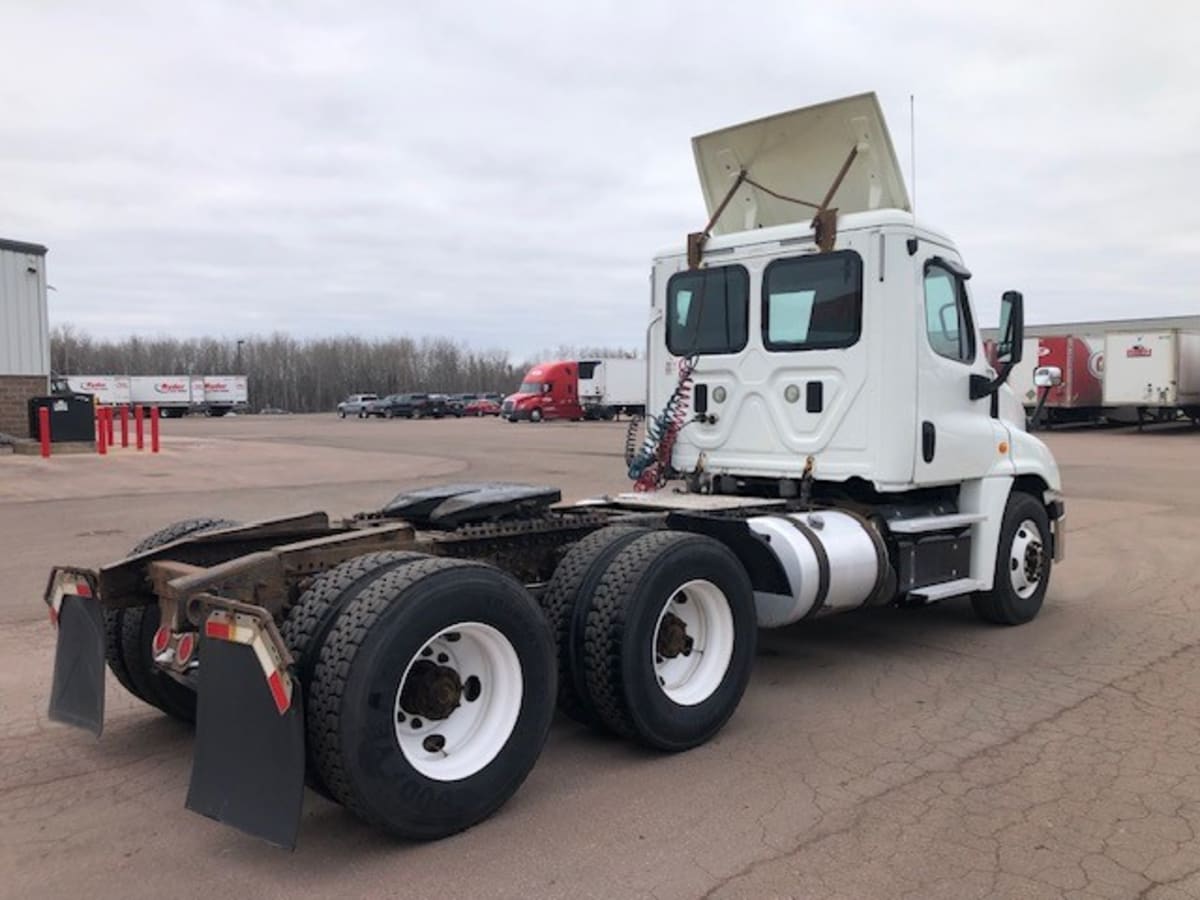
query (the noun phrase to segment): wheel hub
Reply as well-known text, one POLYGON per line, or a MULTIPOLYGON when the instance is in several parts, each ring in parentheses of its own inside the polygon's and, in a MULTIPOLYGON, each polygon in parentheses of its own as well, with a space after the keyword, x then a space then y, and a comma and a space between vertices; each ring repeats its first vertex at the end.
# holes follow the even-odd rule
POLYGON ((1040 580, 1043 561, 1040 543, 1035 542, 1031 542, 1026 548, 1024 556, 1024 570, 1027 581, 1032 582, 1036 582, 1040 580))
POLYGON ((435 721, 448 718, 461 703, 463 692, 463 685, 458 673, 455 669, 424 659, 414 662, 404 684, 400 699, 401 706, 411 714, 435 721))
POLYGON ((668 612, 664 616, 659 627, 656 648, 658 656, 668 659, 672 659, 682 655, 690 655, 693 645, 693 639, 688 635, 687 624, 680 618, 673 613, 668 612))

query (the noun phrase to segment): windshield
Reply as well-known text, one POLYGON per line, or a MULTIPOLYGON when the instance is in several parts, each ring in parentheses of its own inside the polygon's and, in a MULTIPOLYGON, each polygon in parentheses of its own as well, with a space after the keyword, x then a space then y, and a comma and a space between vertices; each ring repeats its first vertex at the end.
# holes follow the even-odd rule
POLYGON ((518 388, 517 393, 522 394, 539 394, 542 390, 542 383, 535 381, 529 381, 527 382, 523 382, 518 388))

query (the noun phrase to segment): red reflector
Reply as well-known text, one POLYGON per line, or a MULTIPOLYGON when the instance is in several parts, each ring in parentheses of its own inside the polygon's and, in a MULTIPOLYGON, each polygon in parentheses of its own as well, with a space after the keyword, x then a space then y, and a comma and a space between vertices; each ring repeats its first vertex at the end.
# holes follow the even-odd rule
POLYGON ((269 675, 267 680, 278 711, 281 715, 290 707, 290 701, 286 694, 280 673, 277 669, 269 675))
POLYGON ((75 587, 75 594, 80 597, 89 598, 93 595, 89 584, 85 582, 79 582, 75 587))
POLYGON ((165 626, 160 626, 155 633, 152 643, 152 648, 155 655, 159 655, 167 649, 170 639, 171 634, 169 629, 165 626))
POLYGON ((229 624, 209 620, 205 624, 205 633, 206 637, 224 640, 231 640, 232 630, 229 624))
POLYGON ((177 661, 182 664, 187 662, 191 657, 194 647, 194 637, 192 633, 186 633, 180 637, 176 650, 177 661))

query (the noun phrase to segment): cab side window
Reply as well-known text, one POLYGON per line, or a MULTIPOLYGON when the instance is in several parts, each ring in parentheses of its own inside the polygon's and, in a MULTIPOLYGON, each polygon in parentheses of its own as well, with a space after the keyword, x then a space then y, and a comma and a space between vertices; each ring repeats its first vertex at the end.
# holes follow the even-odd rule
POLYGON ((949 359, 966 363, 973 362, 975 355, 975 337, 965 287, 960 277, 940 265, 930 263, 926 268, 924 283, 924 300, 926 329, 929 342, 935 353, 949 359))

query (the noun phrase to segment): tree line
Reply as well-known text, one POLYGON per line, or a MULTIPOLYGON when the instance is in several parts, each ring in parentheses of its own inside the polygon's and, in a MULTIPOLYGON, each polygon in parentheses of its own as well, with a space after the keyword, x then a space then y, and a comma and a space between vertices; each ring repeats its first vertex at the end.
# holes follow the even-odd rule
POLYGON ((395 337, 370 339, 354 336, 299 338, 283 333, 241 339, 205 337, 183 339, 171 337, 100 339, 68 325, 59 325, 51 332, 51 361, 55 374, 188 375, 248 375, 250 408, 277 407, 294 412, 328 411, 350 393, 447 392, 513 392, 527 369, 536 362, 555 358, 636 357, 638 352, 624 348, 582 347, 564 345, 540 351, 529 360, 514 362, 505 349, 475 349, 463 342, 441 337, 395 337))

